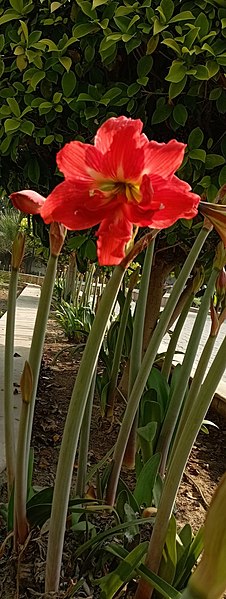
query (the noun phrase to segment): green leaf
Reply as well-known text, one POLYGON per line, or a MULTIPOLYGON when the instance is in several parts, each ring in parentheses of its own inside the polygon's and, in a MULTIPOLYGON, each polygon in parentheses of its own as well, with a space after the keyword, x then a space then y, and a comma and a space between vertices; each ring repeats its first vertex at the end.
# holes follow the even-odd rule
POLYGON ((144 505, 148 506, 152 505, 153 489, 161 457, 160 454, 155 454, 145 463, 138 478, 135 488, 134 492, 134 496, 139 506, 144 505))
POLYGON ((196 74, 193 76, 197 79, 200 80, 207 80, 210 78, 208 69, 206 66, 202 65, 197 65, 195 66, 196 70, 196 74))
POLYGON ((18 102, 14 99, 16 98, 7 98, 7 102, 13 113, 16 117, 20 117, 20 108, 18 102))
POLYGON ((97 31, 98 31, 98 27, 96 24, 88 23, 81 24, 74 27, 73 28, 73 36, 78 39, 85 36, 97 31))
POLYGON ((3 60, 0 58, 0 77, 3 75, 5 67, 3 60))
POLYGON ((211 169, 213 169, 225 163, 225 160, 223 156, 216 154, 212 153, 214 154, 208 154, 206 158, 205 168, 208 170, 211 169))
POLYGON ((160 123, 166 120, 170 115, 172 111, 172 106, 167 104, 161 104, 157 102, 157 106, 152 116, 152 120, 151 121, 152 125, 160 123))
POLYGON ((134 83, 133 83, 128 87, 127 92, 128 97, 133 97, 140 89, 140 85, 136 82, 134 83))
POLYGON ((225 166, 221 169, 218 179, 220 187, 221 186, 226 184, 226 166, 225 166))
POLYGON ((72 63, 72 61, 70 57, 68 56, 60 56, 59 59, 60 62, 66 70, 68 72, 70 70, 72 63))
POLYGON ((198 149, 192 149, 189 153, 189 157, 192 159, 198 160, 205 163, 206 157, 206 152, 202 149, 196 148, 198 149))
POLYGON ((174 10, 174 2, 171 0, 161 0, 160 7, 161 10, 165 17, 167 22, 168 22, 171 17, 172 17, 174 10))
POLYGON ((180 82, 176 83, 170 83, 169 90, 169 98, 170 100, 178 96, 183 90, 186 84, 187 80, 187 76, 185 76, 180 82))
POLYGON ((26 134, 30 136, 31 136, 35 128, 34 123, 30 122, 32 121, 27 120, 27 121, 22 122, 20 126, 20 131, 21 131, 26 134))
POLYGON ((35 90, 36 88, 36 87, 40 82, 42 80, 45 78, 45 71, 36 71, 32 76, 30 80, 30 84, 35 90))
POLYGON ((10 5, 11 3, 12 8, 20 13, 24 12, 23 11, 24 5, 23 0, 10 0, 10 5))
POLYGON ((16 19, 19 20, 19 16, 18 12, 13 11, 15 10, 7 9, 4 14, 0 18, 0 25, 4 25, 3 24, 11 21, 16 19))
POLYGON ((148 542, 143 542, 126 555, 125 559, 121 560, 118 566, 114 571, 109 574, 98 580, 98 585, 101 589, 100 599, 112 599, 120 588, 125 585, 125 583, 130 581, 133 576, 134 570, 137 567, 141 564, 143 558, 147 551, 148 546, 148 542))
POLYGON ((108 3, 108 0, 93 0, 92 9, 96 9, 97 7, 108 3))
POLYGON ((216 100, 221 96, 222 92, 223 91, 221 87, 217 87, 213 89, 212 89, 209 95, 209 100, 216 100))
POLYGON ((188 145, 189 149, 194 149, 199 148, 202 144, 204 139, 204 135, 202 131, 199 127, 195 127, 191 132, 188 138, 188 145))
POLYGON ((188 117, 188 113, 186 107, 182 104, 178 104, 174 107, 173 112, 173 117, 176 122, 180 125, 184 126, 188 117))
POLYGON ((52 143, 54 140, 54 136, 55 135, 51 134, 47 136, 46 136, 43 141, 44 146, 45 145, 48 145, 52 143))
POLYGON ((186 69, 187 71, 185 64, 180 61, 174 61, 171 66, 168 74, 165 78, 166 81, 171 81, 169 82, 177 83, 183 80, 186 74, 186 69))
POLYGON ((17 131, 15 130, 19 129, 21 122, 20 120, 15 118, 10 118, 12 119, 6 119, 4 125, 5 131, 6 133, 10 133, 13 131, 17 131))
POLYGON ((5 38, 3 34, 0 34, 0 53, 3 49, 5 44, 5 38))
POLYGON ((177 55, 181 55, 181 49, 177 42, 173 39, 171 38, 167 38, 163 40, 162 41, 161 43, 165 45, 175 51, 177 55))
POLYGON ((21 20, 20 19, 20 23, 23 34, 26 42, 28 42, 28 28, 25 22, 21 20))
POLYGON ((170 19, 169 23, 182 22, 180 21, 187 20, 194 20, 195 18, 195 16, 189 11, 182 11, 170 19))
POLYGON ((51 2, 50 9, 51 14, 53 12, 62 6, 61 2, 51 2))
POLYGON ((76 86, 77 81, 76 78, 76 77, 73 71, 69 71, 69 72, 64 73, 62 78, 61 80, 61 84, 64 95, 67 97, 71 96, 76 86))
POLYGON ((176 520, 174 516, 172 515, 169 523, 162 559, 159 571, 159 574, 166 582, 171 583, 173 581, 176 569, 177 556, 176 545, 176 539, 177 529, 176 520))
POLYGON ((146 55, 140 58, 137 65, 137 73, 139 78, 141 78, 148 75, 148 74, 152 68, 153 64, 153 59, 151 55, 149 54, 146 55))
POLYGON ((159 35, 156 35, 151 37, 147 44, 146 53, 148 55, 153 53, 157 47, 159 42, 159 35))
POLYGON ((34 183, 38 183, 40 178, 40 170, 39 163, 37 159, 37 158, 34 157, 28 161, 27 166, 27 171, 29 179, 34 183))
POLYGON ((141 77, 137 79, 137 83, 141 86, 146 86, 149 80, 149 77, 144 77, 146 76, 142 77, 141 77))

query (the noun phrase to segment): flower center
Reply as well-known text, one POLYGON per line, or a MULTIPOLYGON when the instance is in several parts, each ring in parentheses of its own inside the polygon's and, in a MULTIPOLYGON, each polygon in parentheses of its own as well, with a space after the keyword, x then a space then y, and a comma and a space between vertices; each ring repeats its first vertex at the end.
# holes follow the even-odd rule
POLYGON ((122 195, 126 196, 128 202, 134 202, 140 203, 142 199, 139 183, 121 182, 115 181, 107 181, 100 184, 99 189, 107 195, 111 197, 117 195, 122 195))

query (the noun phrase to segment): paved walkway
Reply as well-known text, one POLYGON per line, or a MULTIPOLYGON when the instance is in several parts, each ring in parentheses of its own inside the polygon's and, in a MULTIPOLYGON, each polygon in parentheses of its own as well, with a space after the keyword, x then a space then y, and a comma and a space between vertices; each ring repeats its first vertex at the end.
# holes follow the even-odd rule
MULTIPOLYGON (((15 424, 15 440, 17 437, 21 400, 20 388, 18 387, 25 360, 28 356, 38 304, 40 293, 40 288, 36 285, 27 285, 16 301, 16 317, 15 338, 14 351, 15 355, 14 360, 14 375, 13 380, 14 386, 14 402, 15 424)), ((5 467, 5 454, 3 409, 4 401, 4 352, 5 338, 6 312, 0 320, 0 473, 5 467)))

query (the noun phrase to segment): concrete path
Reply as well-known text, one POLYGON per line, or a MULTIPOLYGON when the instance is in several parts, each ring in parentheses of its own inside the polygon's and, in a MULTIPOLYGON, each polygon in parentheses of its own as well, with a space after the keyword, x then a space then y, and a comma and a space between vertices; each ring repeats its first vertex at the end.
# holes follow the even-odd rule
MULTIPOLYGON (((23 291, 17 299, 16 306, 16 324, 15 328, 14 361, 14 375, 13 379, 14 387, 14 394, 15 432, 15 441, 17 437, 21 402, 21 397, 19 385, 21 375, 25 361, 28 357, 39 300, 40 294, 40 286, 30 284, 26 286, 23 291)), ((0 320, 0 473, 5 467, 5 454, 4 431, 4 354, 5 338, 6 312, 0 320)))

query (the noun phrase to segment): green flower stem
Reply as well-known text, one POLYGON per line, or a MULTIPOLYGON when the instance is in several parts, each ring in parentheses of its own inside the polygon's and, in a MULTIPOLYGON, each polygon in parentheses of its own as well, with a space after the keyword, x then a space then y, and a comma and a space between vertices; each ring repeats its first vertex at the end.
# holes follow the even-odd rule
POLYGON ((126 299, 123 308, 119 326, 118 333, 114 354, 111 373, 110 378, 108 390, 106 412, 106 414, 109 418, 113 416, 115 395, 115 389, 116 391, 119 370, 122 353, 123 345, 126 329, 130 307, 131 300, 132 296, 132 289, 129 289, 127 293, 126 299))
POLYGON ((79 444, 78 467, 77 475, 76 488, 76 495, 80 497, 84 497, 87 473, 87 467, 88 455, 90 432, 91 418, 92 414, 93 400, 95 388, 96 378, 96 371, 93 376, 83 417, 81 428, 79 444))
POLYGON ((22 545, 23 545, 28 535, 29 530, 26 515, 27 482, 26 463, 26 441, 29 413, 29 403, 22 400, 18 438, 16 461, 15 483, 14 506, 14 537, 15 547, 17 546, 17 542, 22 545))
POLYGON ((12 267, 8 295, 7 317, 6 326, 5 349, 4 374, 4 416, 5 438, 6 464, 7 470, 8 492, 8 498, 10 496, 13 486, 15 475, 15 444, 14 427, 13 404, 13 365, 14 343, 15 318, 18 275, 18 269, 12 267))
POLYGON ((129 379, 129 396, 140 368, 142 359, 143 337, 145 317, 146 308, 150 276, 152 265, 155 242, 155 238, 153 240, 146 250, 142 274, 140 284, 140 288, 136 308, 134 320, 132 343, 131 349, 129 379))
MULTIPOLYGON (((179 440, 165 479, 163 490, 148 550, 146 562, 146 566, 154 572, 158 571, 169 522, 172 512, 177 492, 189 455, 206 413, 211 403, 215 391, 224 373, 226 365, 226 337, 225 337, 203 383, 201 387, 195 403, 191 409, 190 415, 183 430, 183 434, 179 440)), ((136 599, 150 599, 152 592, 151 586, 140 583, 136 595, 136 599)))
POLYGON ((212 336, 210 335, 208 338, 204 347, 197 366, 194 377, 191 384, 188 395, 187 395, 183 409, 182 414, 173 443, 172 449, 170 452, 170 456, 173 456, 175 450, 180 438, 182 434, 187 421, 190 416, 190 412, 197 399, 198 394, 200 390, 202 382, 204 378, 205 374, 213 349, 217 336, 218 335, 212 336))
POLYGON ((140 369, 129 398, 117 440, 113 457, 113 464, 111 473, 109 478, 106 497, 106 501, 110 505, 114 504, 120 472, 126 444, 127 444, 133 421, 136 414, 143 391, 145 387, 148 376, 152 367, 161 341, 167 329, 168 324, 179 297, 184 286, 204 243, 209 231, 207 228, 203 227, 197 237, 174 285, 171 294, 165 307, 161 314, 157 325, 154 331, 141 365, 140 369))
POLYGON ((196 318, 193 327, 186 350, 180 372, 180 375, 176 386, 173 392, 158 440, 157 449, 161 456, 160 474, 164 474, 167 457, 171 441, 183 402, 189 380, 203 330, 206 320, 210 305, 210 301, 214 291, 215 283, 217 277, 219 273, 219 269, 213 268, 196 318))
POLYGON ((168 382, 168 380, 171 372, 172 364, 176 349, 178 340, 183 327, 187 317, 189 310, 194 299, 194 294, 192 293, 188 298, 182 311, 177 321, 175 328, 172 333, 165 357, 162 368, 162 373, 165 377, 168 382))
POLYGON ((111 278, 103 293, 87 342, 82 358, 79 370, 72 394, 71 400, 66 420, 58 463, 53 499, 50 526, 46 568, 46 592, 58 590, 65 528, 72 474, 80 430, 91 381, 96 367, 99 353, 103 340, 109 318, 123 277, 126 269, 119 265, 115 269, 111 278))
MULTIPOLYGON (((153 240, 146 250, 142 274, 140 282, 140 286, 134 319, 132 343, 130 358, 129 373, 128 396, 130 395, 133 386, 141 364, 142 358, 143 338, 145 317, 149 283, 154 251, 155 239, 153 240)), ((124 457, 124 463, 128 468, 134 468, 136 449, 136 434, 138 423, 138 410, 135 416, 126 447, 124 457)))
POLYGON ((50 255, 47 266, 46 272, 41 291, 41 293, 33 334, 29 355, 29 362, 33 375, 33 386, 30 404, 29 419, 27 432, 26 447, 27 456, 26 461, 28 466, 32 428, 35 404, 38 382, 41 363, 44 343, 46 330, 51 302, 55 279, 58 260, 56 256, 50 255))

